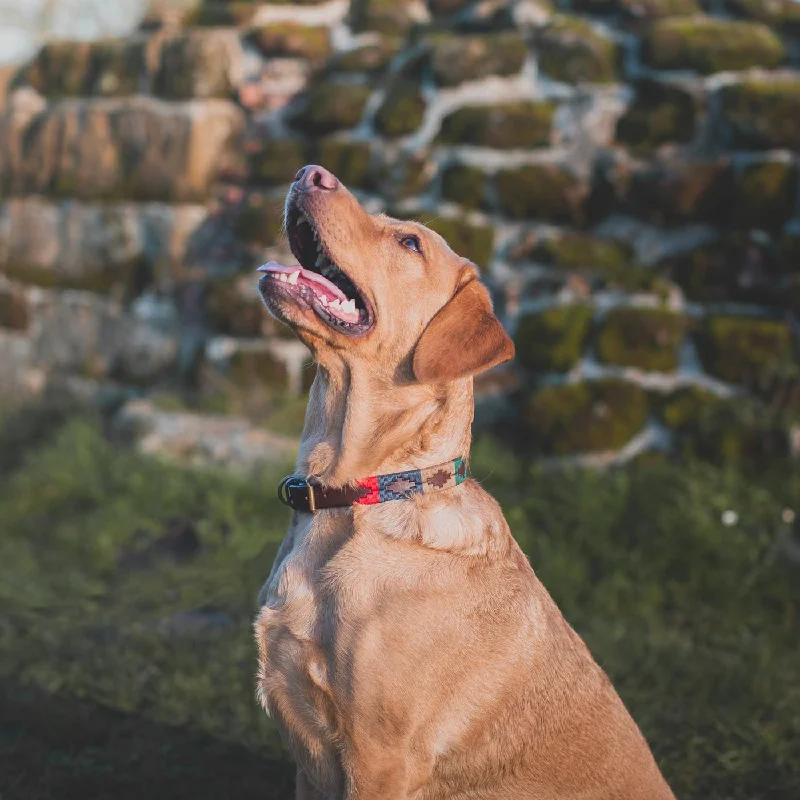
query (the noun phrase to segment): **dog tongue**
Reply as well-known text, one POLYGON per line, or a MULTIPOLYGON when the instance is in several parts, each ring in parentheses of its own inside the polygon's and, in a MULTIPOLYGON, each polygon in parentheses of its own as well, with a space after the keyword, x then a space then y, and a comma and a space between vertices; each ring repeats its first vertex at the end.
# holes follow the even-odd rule
POLYGON ((258 268, 258 272, 283 273, 290 274, 300 271, 299 280, 309 286, 319 295, 325 296, 329 300, 334 300, 338 299, 341 302, 346 302, 347 298, 343 291, 337 286, 320 274, 303 268, 299 265, 289 267, 278 264, 277 262, 271 261, 258 268))

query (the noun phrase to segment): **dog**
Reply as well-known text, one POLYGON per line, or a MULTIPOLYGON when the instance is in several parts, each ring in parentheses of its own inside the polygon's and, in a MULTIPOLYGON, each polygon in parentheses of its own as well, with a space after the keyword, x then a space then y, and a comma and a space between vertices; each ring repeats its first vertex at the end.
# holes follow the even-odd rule
POLYGON ((286 232, 297 266, 263 265, 258 287, 269 312, 288 325, 311 350, 318 366, 311 389, 296 471, 278 487, 283 500, 294 509, 292 522, 260 595, 255 630, 259 656, 257 694, 297 762, 297 800, 579 800, 675 800, 647 744, 604 672, 562 615, 512 537, 499 505, 478 483, 466 477, 473 413, 473 376, 513 357, 514 346, 496 316, 475 265, 452 252, 443 238, 420 224, 367 213, 333 173, 311 164, 299 171, 285 201, 286 232))

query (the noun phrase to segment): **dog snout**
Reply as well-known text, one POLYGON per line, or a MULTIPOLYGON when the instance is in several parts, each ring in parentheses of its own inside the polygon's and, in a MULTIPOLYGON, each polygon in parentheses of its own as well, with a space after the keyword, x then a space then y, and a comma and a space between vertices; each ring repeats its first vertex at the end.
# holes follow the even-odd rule
POLYGON ((298 191, 325 190, 331 191, 339 187, 339 181, 330 171, 319 165, 307 165, 300 169, 295 177, 295 186, 298 191))

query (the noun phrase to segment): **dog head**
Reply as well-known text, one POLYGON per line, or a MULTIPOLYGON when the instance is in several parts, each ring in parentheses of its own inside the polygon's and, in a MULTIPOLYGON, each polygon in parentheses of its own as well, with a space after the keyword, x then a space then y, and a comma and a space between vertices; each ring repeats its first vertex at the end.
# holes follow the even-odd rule
POLYGON ((420 224, 367 213, 336 177, 322 167, 312 165, 299 170, 286 199, 285 218, 288 243, 299 265, 284 266, 271 262, 261 267, 260 291, 271 314, 290 325, 322 362, 330 350, 383 364, 396 376, 422 383, 440 383, 470 376, 510 359, 514 352, 513 345, 493 311, 489 294, 478 279, 476 267, 453 252, 442 237, 420 224))

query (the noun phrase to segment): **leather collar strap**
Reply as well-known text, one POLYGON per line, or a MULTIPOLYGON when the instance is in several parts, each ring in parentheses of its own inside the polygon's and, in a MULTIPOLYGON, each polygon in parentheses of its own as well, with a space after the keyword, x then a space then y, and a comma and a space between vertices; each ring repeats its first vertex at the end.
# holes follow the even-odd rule
POLYGON ((286 505, 298 511, 313 512, 323 509, 349 506, 357 504, 370 505, 393 500, 407 499, 413 495, 454 487, 464 482, 467 476, 466 459, 457 458, 452 461, 437 466, 385 475, 374 476, 358 481, 355 485, 338 488, 329 488, 311 483, 300 475, 289 475, 282 480, 278 488, 278 498, 286 505))

